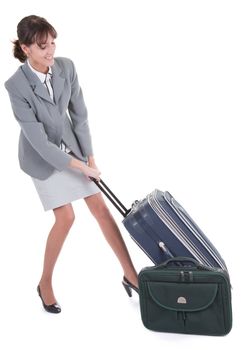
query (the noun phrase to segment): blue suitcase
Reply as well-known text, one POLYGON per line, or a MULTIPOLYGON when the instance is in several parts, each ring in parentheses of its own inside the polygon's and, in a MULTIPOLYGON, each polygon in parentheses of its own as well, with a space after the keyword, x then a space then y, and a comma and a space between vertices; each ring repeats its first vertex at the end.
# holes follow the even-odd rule
POLYGON ((164 262, 170 258, 181 256, 193 258, 205 266, 213 267, 217 267, 227 271, 226 264, 217 250, 197 225, 186 211, 174 198, 169 192, 156 190, 151 193, 141 201, 135 201, 130 209, 126 208, 102 180, 98 181, 93 179, 96 184, 119 211, 124 216, 123 223, 132 238, 156 265, 164 262))

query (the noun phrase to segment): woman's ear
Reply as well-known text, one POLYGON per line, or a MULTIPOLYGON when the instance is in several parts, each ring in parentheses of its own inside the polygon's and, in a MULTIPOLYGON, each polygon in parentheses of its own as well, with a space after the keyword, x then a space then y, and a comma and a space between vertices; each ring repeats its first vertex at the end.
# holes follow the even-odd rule
POLYGON ((26 55, 28 58, 29 50, 28 46, 27 46, 23 44, 20 45, 22 50, 26 55))

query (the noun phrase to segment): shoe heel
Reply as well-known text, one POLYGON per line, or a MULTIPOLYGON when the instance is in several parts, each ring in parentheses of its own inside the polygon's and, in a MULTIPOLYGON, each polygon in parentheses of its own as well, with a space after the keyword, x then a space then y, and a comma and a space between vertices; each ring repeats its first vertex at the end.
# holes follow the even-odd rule
POLYGON ((127 284, 123 281, 122 280, 122 285, 123 285, 129 297, 132 297, 132 291, 129 285, 127 284))
POLYGON ((60 313, 61 311, 61 307, 56 303, 49 305, 47 305, 45 304, 41 294, 40 286, 38 284, 37 291, 39 296, 42 302, 42 304, 44 308, 47 312, 54 313, 60 313))

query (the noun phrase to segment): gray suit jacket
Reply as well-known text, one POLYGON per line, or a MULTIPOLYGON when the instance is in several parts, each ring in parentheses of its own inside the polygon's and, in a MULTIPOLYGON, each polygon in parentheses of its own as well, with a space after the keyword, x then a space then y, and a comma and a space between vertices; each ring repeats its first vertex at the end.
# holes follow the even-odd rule
POLYGON ((47 90, 38 77, 31 70, 26 62, 5 82, 5 86, 8 91, 14 115, 21 128, 19 140, 19 161, 21 169, 29 175, 39 179, 46 179, 53 173, 54 169, 61 171, 67 168, 72 157, 64 152, 59 147, 62 139, 66 144, 77 157, 82 160, 87 160, 87 156, 92 155, 92 145, 87 116, 87 111, 73 62, 68 58, 55 58, 55 62, 52 68, 53 75, 52 79, 54 95, 54 103, 50 97, 47 90))

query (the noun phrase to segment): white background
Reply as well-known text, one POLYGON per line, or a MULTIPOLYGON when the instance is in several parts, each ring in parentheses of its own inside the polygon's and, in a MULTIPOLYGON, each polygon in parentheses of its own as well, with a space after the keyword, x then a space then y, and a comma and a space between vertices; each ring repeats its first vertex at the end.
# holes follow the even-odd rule
MULTIPOLYGON (((1 37, 1 135, 0 139, 1 159, 1 223, 0 246, 1 283, 0 292, 0 316, 1 326, 0 347, 4 349, 49 349, 53 348, 86 349, 106 348, 111 349, 183 349, 230 348, 235 340, 241 340, 243 325, 243 245, 241 241, 243 230, 243 128, 242 124, 243 112, 244 74, 243 68, 244 10, 242 1, 198 1, 120 0, 54 2, 50 1, 10 1, 2 3, 0 27, 1 37), (40 275, 46 238, 54 219, 52 211, 45 213, 30 179, 19 169, 17 155, 19 127, 14 118, 3 82, 18 68, 19 62, 13 58, 11 40, 16 39, 16 27, 21 18, 33 13, 45 17, 58 30, 57 55, 69 57, 75 62, 88 110, 96 158, 104 179, 127 206, 156 188, 170 191, 191 215, 216 246, 226 261, 231 276, 233 303, 233 330, 226 337, 211 337, 168 334, 150 332, 141 324, 138 297, 128 298, 121 286, 122 270, 82 200, 74 203, 76 219, 57 264, 54 279, 55 294, 62 307, 62 313, 56 316, 43 312, 36 290, 40 275)), ((152 264, 130 238, 122 224, 120 215, 110 206, 131 254, 137 270, 152 264)))

